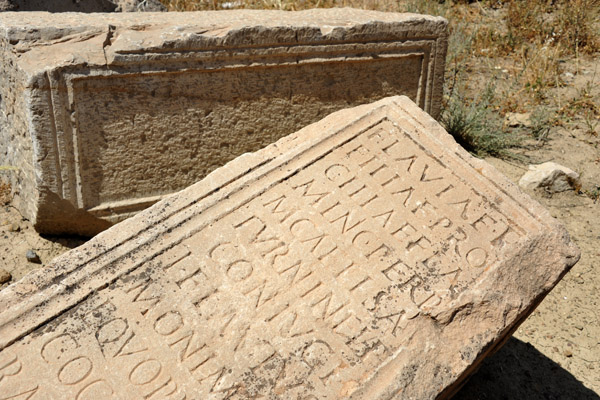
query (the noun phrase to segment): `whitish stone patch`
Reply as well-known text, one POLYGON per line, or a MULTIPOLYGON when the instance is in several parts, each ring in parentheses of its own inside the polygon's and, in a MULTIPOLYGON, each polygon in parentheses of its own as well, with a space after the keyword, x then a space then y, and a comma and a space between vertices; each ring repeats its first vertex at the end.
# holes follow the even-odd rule
POLYGON ((569 168, 563 166, 553 162, 547 162, 539 165, 529 165, 529 170, 523 175, 519 181, 519 185, 524 188, 532 190, 537 189, 543 189, 551 193, 560 192, 574 189, 578 191, 581 187, 581 183, 579 178, 579 174, 569 168))
POLYGON ((447 21, 439 17, 345 9, 293 12, 244 10, 187 13, 93 14, 3 13, 0 19, 0 127, 0 164, 16 166, 20 172, 9 174, 16 197, 15 203, 40 232, 94 234, 150 205, 166 195, 185 188, 242 153, 257 150, 337 110, 394 95, 405 94, 433 116, 439 115, 447 40, 447 21))
POLYGON ((241 156, 189 188, 166 199, 55 260, 52 266, 30 275, 0 292, 0 394, 5 398, 52 399, 219 399, 230 398, 331 399, 448 398, 484 357, 498 347, 577 260, 579 255, 564 229, 547 212, 487 164, 470 156, 431 118, 406 97, 393 97, 368 105, 340 111, 256 153, 241 156))

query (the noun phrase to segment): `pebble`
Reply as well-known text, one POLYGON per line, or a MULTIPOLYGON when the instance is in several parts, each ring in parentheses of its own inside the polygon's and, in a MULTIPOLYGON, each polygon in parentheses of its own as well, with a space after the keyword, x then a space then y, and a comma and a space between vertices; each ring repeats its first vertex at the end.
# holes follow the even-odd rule
POLYGON ((511 127, 519 127, 517 126, 530 127, 531 125, 531 113, 507 113, 505 119, 505 125, 511 127))
POLYGON ((567 349, 566 349, 563 351, 563 355, 566 357, 571 357, 573 356, 573 352, 571 350, 567 349))
POLYGON ((29 249, 26 254, 26 257, 28 261, 34 263, 41 264, 41 260, 40 258, 34 250, 30 249, 29 249))
POLYGON ((12 278, 11 274, 9 272, 2 268, 0 268, 0 284, 3 284, 11 280, 12 278))
POLYGON ((15 223, 12 223, 9 228, 10 231, 13 232, 18 232, 20 231, 20 227, 19 224, 15 223))
POLYGON ((569 72, 564 72, 566 73, 561 74, 561 79, 562 77, 563 82, 568 84, 573 82, 574 80, 574 74, 573 74, 569 72))

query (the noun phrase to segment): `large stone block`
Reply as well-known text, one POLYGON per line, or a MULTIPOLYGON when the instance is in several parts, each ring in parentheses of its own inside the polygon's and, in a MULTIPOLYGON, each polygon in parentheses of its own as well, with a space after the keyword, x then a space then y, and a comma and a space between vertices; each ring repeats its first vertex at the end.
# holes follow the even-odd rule
POLYGON ((580 256, 565 230, 543 209, 486 163, 470 156, 431 118, 405 97, 395 97, 334 114, 254 154, 246 154, 210 174, 204 180, 98 235, 86 244, 0 292, 0 393, 9 398, 50 399, 211 399, 234 398, 329 399, 442 399, 451 396, 485 356, 496 350, 580 256))
POLYGON ((0 18, 0 43, 2 56, 0 125, 5 125, 0 138, 1 149, 0 163, 19 166, 20 172, 11 176, 17 205, 41 232, 93 234, 174 192, 183 189, 244 152, 255 151, 339 109, 399 94, 407 95, 435 117, 439 113, 447 38, 445 19, 437 17, 341 9, 294 12, 266 11, 239 11, 144 14, 83 14, 5 13, 0 18))

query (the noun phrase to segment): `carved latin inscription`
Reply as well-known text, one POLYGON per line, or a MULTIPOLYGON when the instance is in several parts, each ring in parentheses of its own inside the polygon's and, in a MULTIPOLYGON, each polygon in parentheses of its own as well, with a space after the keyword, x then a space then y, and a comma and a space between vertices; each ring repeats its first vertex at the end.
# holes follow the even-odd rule
POLYGON ((0 399, 76 398, 211 399, 242 398, 343 398, 360 392, 369 382, 379 379, 378 371, 409 348, 423 321, 444 311, 499 265, 501 254, 524 238, 528 229, 542 225, 526 212, 516 221, 517 202, 489 182, 474 186, 474 170, 453 168, 457 160, 429 142, 421 126, 392 101, 346 127, 323 124, 312 127, 315 134, 307 146, 296 137, 277 144, 293 153, 240 167, 245 172, 216 189, 224 196, 211 204, 211 195, 200 196, 174 213, 166 213, 165 231, 148 243, 155 255, 119 274, 71 309, 4 349, 0 354, 0 399))

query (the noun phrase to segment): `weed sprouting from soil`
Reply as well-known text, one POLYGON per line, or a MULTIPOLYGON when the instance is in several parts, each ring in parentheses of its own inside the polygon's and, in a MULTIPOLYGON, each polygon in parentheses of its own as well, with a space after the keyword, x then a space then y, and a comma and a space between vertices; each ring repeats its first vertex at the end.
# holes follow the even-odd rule
POLYGON ((508 149, 515 146, 519 143, 515 136, 507 134, 502 128, 502 122, 498 114, 493 111, 495 92, 494 81, 489 81, 482 92, 472 100, 466 99, 464 86, 460 84, 454 87, 452 92, 447 96, 447 100, 440 119, 446 130, 467 150, 480 156, 491 155, 502 157, 512 157, 512 153, 508 149))
POLYGON ((590 197, 596 204, 600 199, 600 185, 595 185, 595 187, 591 190, 587 192, 588 197, 590 197))
POLYGON ((532 136, 540 142, 542 143, 548 140, 548 135, 553 124, 555 117, 551 110, 545 106, 537 106, 531 114, 530 119, 531 125, 529 129, 532 136))

